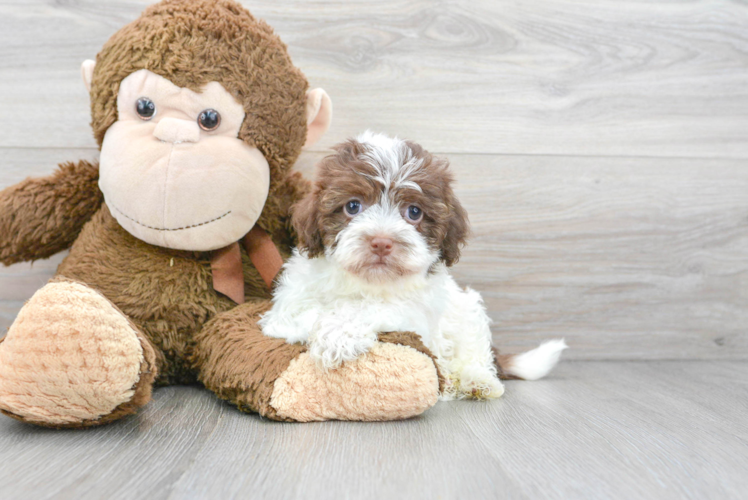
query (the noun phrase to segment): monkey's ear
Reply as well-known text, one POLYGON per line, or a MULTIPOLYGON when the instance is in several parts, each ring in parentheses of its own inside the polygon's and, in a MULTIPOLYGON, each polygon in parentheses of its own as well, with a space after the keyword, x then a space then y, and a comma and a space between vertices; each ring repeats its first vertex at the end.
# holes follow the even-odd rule
POLYGON ((306 104, 307 122, 307 137, 304 147, 310 147, 328 130, 332 119, 332 103, 330 97, 321 87, 307 92, 306 96, 307 100, 306 104))
POLYGON ((321 233, 319 227, 319 213, 317 209, 317 193, 313 191, 292 207, 292 224, 298 236, 298 248, 306 252, 309 257, 315 257, 324 253, 324 245, 321 233))
POLYGON ((84 84, 89 93, 91 88, 91 84, 94 68, 96 63, 92 60, 85 60, 82 64, 81 69, 81 73, 84 84))

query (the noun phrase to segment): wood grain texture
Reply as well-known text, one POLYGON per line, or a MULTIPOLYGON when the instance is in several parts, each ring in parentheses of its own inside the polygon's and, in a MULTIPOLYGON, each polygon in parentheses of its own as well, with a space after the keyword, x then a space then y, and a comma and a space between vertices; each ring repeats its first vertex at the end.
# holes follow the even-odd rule
MULTIPOLYGON (((748 158, 748 4, 743 2, 623 0, 609 3, 590 0, 534 0, 530 3, 489 0, 440 1, 420 0, 290 1, 254 0, 244 3, 273 25, 289 46, 292 55, 314 86, 325 87, 336 106, 333 128, 319 146, 320 150, 368 127, 414 138, 433 151, 473 153, 681 156, 748 158)), ((5 115, 20 118, 3 126, 0 147, 91 147, 93 142, 88 124, 88 100, 80 78, 80 62, 94 56, 111 33, 135 17, 150 2, 129 0, 7 0, 1 3, 0 88, 5 115)))
MULTIPOLYGON (((492 319, 495 343, 507 352, 520 352, 547 338, 564 337, 573 348, 566 353, 572 359, 748 359, 748 172, 743 161, 722 160, 471 155, 449 155, 458 181, 457 193, 471 216, 473 236, 453 272, 459 282, 482 292, 492 319)), ((61 257, 0 269, 0 331, 10 326, 23 302, 50 277, 61 257)), ((33 174, 42 175, 51 171, 56 161, 95 157, 94 151, 5 149, 6 168, 0 174, 0 188, 33 174)), ((310 177, 313 166, 325 153, 306 153, 296 167, 310 177)))
MULTIPOLYGON (((490 403, 442 402, 419 419, 387 423, 282 424, 239 413, 196 386, 156 390, 155 399, 138 415, 99 429, 52 432, 0 417, 0 499, 152 498, 157 499, 308 498, 739 499, 748 488, 748 384, 748 96, 748 4, 740 1, 540 0, 513 2, 502 0, 384 0, 290 1, 250 0, 243 3, 276 28, 312 85, 327 89, 336 112, 331 131, 296 167, 307 174, 330 145, 368 128, 411 138, 451 158, 461 198, 471 215, 474 235, 453 274, 482 293, 492 317, 496 343, 509 353, 528 348, 541 339, 564 336, 573 348, 550 378, 532 383, 509 381, 505 398, 490 403), (685 360, 690 361, 574 362, 568 360, 685 360)), ((80 79, 80 62, 95 55, 110 34, 137 16, 150 0, 0 0, 0 190, 29 176, 47 175, 59 161, 97 158, 89 125, 88 99, 80 79)), ((11 324, 23 303, 51 277, 63 254, 47 260, 0 269, 0 335, 11 324)))
POLYGON ((173 387, 160 390, 141 414, 105 427, 81 431, 56 431, 34 428, 6 418, 0 419, 0 497, 6 500, 35 498, 76 499, 99 498, 200 499, 269 498, 278 499, 391 498, 626 499, 742 499, 748 483, 743 467, 748 458, 748 385, 748 365, 742 362, 569 362, 561 364, 551 378, 537 382, 508 382, 506 396, 494 402, 442 402, 419 418, 400 422, 283 424, 240 413, 197 388, 173 387))

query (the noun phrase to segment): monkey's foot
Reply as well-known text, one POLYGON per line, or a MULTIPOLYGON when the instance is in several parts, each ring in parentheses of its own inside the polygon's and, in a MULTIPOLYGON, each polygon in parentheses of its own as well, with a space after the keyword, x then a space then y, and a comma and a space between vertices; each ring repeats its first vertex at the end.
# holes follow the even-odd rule
POLYGON ((419 415, 437 402, 440 385, 440 376, 430 353, 425 349, 416 335, 408 333, 391 333, 381 335, 379 341, 365 354, 353 361, 347 362, 337 369, 325 371, 305 352, 291 362, 287 370, 276 380, 270 403, 280 417, 303 422, 329 420, 377 421, 403 419, 419 415))
POLYGON ((152 383, 156 374, 154 349, 126 316, 102 295, 83 284, 65 280, 55 280, 38 291, 24 306, 0 346, 0 411, 11 417, 34 424, 52 427, 82 427, 106 423, 133 412, 150 399, 152 383))
POLYGON ((382 335, 368 353, 335 369, 324 370, 310 357, 304 345, 286 343, 283 339, 264 336, 256 321, 272 306, 268 299, 248 302, 216 316, 195 337, 195 347, 192 361, 200 376, 200 381, 222 398, 231 401, 241 410, 255 412, 274 420, 290 421, 351 420, 374 421, 402 419, 419 415, 436 403, 442 380, 432 357, 417 335, 410 333, 390 333, 382 335))

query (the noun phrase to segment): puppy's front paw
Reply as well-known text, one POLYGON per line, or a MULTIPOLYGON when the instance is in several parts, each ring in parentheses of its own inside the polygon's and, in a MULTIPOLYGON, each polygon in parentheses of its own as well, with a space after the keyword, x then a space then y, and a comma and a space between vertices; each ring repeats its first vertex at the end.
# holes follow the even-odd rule
POLYGON ((364 331, 360 325, 344 325, 322 322, 309 338, 309 356, 325 369, 331 369, 336 368, 346 361, 352 361, 368 351, 375 343, 376 335, 371 332, 364 331))

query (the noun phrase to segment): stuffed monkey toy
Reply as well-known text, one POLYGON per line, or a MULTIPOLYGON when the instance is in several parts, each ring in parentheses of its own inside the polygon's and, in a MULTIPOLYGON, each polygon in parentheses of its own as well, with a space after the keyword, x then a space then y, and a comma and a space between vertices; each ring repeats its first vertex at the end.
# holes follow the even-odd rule
POLYGON ((323 371, 310 360, 304 347, 263 336, 256 320, 268 309, 272 281, 297 240, 290 224, 290 209, 308 190, 307 180, 290 171, 303 146, 314 143, 329 127, 332 103, 322 89, 309 90, 305 77, 292 63, 285 46, 268 25, 231 0, 165 0, 146 9, 139 18, 113 35, 94 60, 83 63, 82 74, 90 95, 93 133, 100 148, 100 162, 64 163, 49 177, 29 179, 0 192, 0 260, 4 265, 44 258, 70 248, 55 277, 26 303, 0 344, 0 412, 19 420, 49 427, 86 427, 110 422, 137 411, 150 400, 153 386, 198 382, 242 410, 285 421, 400 419, 418 415, 437 402, 440 379, 432 357, 413 333, 384 333, 371 352, 337 370, 323 371))

